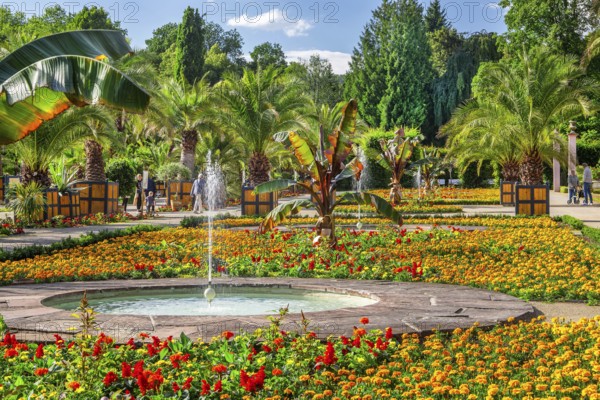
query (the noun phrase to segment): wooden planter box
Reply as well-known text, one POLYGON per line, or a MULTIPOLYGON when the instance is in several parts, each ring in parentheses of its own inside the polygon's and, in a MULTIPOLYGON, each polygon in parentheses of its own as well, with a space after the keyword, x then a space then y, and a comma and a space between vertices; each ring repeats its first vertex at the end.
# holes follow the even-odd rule
POLYGON ((266 215, 278 205, 278 192, 271 193, 267 193, 256 196, 253 193, 255 187, 247 186, 242 186, 241 207, 241 215, 266 215))
POLYGON ((165 197, 166 195, 166 186, 165 182, 161 182, 157 181, 158 182, 155 182, 156 189, 155 198, 160 196, 161 197, 165 197))
POLYGON ((77 182, 74 186, 76 188, 85 188, 80 193, 81 215, 87 215, 101 213, 107 214, 118 213, 119 183, 115 182, 98 182, 85 181, 81 182, 77 182))
POLYGON ((46 204, 44 212, 44 219, 50 219, 60 215, 69 218, 79 217, 81 215, 80 200, 80 193, 76 192, 59 193, 57 189, 47 189, 45 192, 46 200, 46 204))
POLYGON ((549 187, 545 185, 531 185, 533 186, 515 184, 515 211, 516 215, 526 215, 530 216, 539 215, 545 215, 550 213, 550 194, 549 187))
POLYGON ((501 205, 506 206, 515 206, 515 187, 518 182, 504 181, 500 181, 500 199, 501 205))
POLYGON ((193 185, 193 181, 169 181, 166 185, 166 198, 169 199, 176 195, 178 200, 181 201, 181 207, 187 207, 192 204, 192 199, 190 193, 193 185))

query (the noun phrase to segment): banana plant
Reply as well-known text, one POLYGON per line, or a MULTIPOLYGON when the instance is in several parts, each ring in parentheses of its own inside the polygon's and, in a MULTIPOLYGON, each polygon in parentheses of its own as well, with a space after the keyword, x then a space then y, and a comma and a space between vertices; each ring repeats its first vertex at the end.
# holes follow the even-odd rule
POLYGON ((437 179, 446 169, 450 167, 450 163, 443 159, 438 149, 434 149, 430 151, 424 148, 420 148, 418 152, 419 159, 415 164, 421 167, 421 172, 420 176, 423 181, 424 185, 421 193, 419 193, 419 198, 425 197, 430 194, 436 183, 437 179))
POLYGON ((147 108, 150 98, 149 94, 121 72, 103 61, 110 58, 116 59, 132 52, 122 33, 117 31, 97 30, 82 31, 66 32, 41 38, 21 47, 0 60, 0 145, 9 144, 20 140, 38 128, 44 122, 52 119, 72 106, 83 106, 91 104, 98 104, 137 113, 142 112, 147 108))
POLYGON ((260 224, 260 232, 264 233, 272 229, 287 217, 298 213, 304 208, 315 208, 319 216, 316 227, 318 236, 329 241, 330 246, 334 247, 337 243, 335 231, 334 211, 337 205, 344 203, 352 203, 364 205, 371 205, 380 213, 401 226, 403 217, 387 201, 380 197, 369 193, 345 193, 338 197, 336 193, 337 186, 340 181, 355 176, 358 180, 364 167, 356 157, 347 164, 343 163, 352 152, 352 141, 356 128, 357 104, 356 100, 352 100, 342 109, 342 119, 338 127, 325 138, 323 127, 320 128, 318 147, 311 144, 295 132, 282 132, 275 135, 274 139, 282 144, 291 151, 299 162, 302 179, 294 180, 285 179, 275 180, 258 185, 254 190, 255 194, 275 192, 296 185, 303 187, 311 196, 310 200, 297 200, 282 204, 271 211, 260 224))
POLYGON ((390 185, 389 201, 395 205, 400 203, 402 199, 402 189, 401 180, 409 166, 409 162, 414 152, 415 148, 423 138, 416 129, 402 127, 396 131, 393 139, 389 140, 381 139, 379 142, 382 153, 377 155, 376 160, 383 168, 391 172, 390 185))

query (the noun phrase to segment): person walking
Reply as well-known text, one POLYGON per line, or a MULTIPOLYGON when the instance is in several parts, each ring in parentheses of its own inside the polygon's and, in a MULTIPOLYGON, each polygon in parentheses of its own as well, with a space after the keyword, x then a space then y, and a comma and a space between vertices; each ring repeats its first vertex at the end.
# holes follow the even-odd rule
POLYGON ((147 196, 146 199, 146 206, 147 210, 146 211, 148 216, 153 216, 155 213, 155 202, 154 193, 153 191, 149 191, 147 196))
POLYGON ((202 198, 205 184, 205 180, 202 173, 200 173, 197 178, 193 183, 191 191, 191 195, 194 201, 193 211, 195 214, 202 213, 202 198))
POLYGON ((584 200, 583 205, 593 205, 592 190, 592 186, 593 178, 591 169, 587 163, 583 163, 584 170, 583 173, 583 182, 584 200))
POLYGON ((574 201, 576 204, 578 185, 579 187, 579 180, 577 174, 575 170, 571 170, 569 175, 568 178, 568 192, 569 196, 567 204, 572 204, 574 201))
POLYGON ((136 177, 136 192, 134 200, 136 207, 138 213, 142 212, 143 196, 143 179, 142 174, 137 174, 136 177))

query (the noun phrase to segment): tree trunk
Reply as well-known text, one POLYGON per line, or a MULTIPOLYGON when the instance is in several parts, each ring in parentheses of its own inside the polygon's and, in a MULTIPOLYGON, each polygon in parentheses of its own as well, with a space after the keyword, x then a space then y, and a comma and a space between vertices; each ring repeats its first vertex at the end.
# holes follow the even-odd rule
POLYGON ((35 171, 28 166, 22 163, 21 168, 21 183, 25 186, 32 182, 36 182, 40 184, 43 188, 47 188, 51 186, 51 180, 49 176, 49 172, 48 169, 43 170, 39 171, 35 171))
POLYGON ((328 241, 331 248, 335 248, 337 245, 337 238, 335 234, 335 226, 334 219, 332 215, 327 215, 319 218, 316 225, 317 235, 322 237, 328 241))
POLYGON ((180 161, 182 165, 183 165, 189 169, 192 175, 194 175, 195 169, 195 156, 196 148, 198 141, 198 132, 195 130, 182 131, 182 149, 180 161))
POLYGON ((502 165, 502 174, 504 181, 511 182, 515 182, 519 180, 520 165, 518 161, 511 160, 502 165))
POLYGON ((269 181, 269 173, 271 166, 269 160, 263 153, 253 152, 248 164, 250 179, 251 185, 255 186, 262 183, 269 181))
POLYGON ((524 155, 520 168, 520 175, 522 184, 527 185, 539 185, 543 183, 543 163, 539 153, 537 150, 532 150, 524 155))
POLYGON ((85 142, 84 146, 86 158, 85 177, 86 181, 99 182, 106 181, 105 168, 105 164, 102 153, 103 153, 103 148, 101 144, 94 140, 89 139, 85 142))
POLYGON ((401 203, 402 197, 402 187, 399 181, 392 181, 389 198, 390 198, 390 203, 392 203, 392 205, 397 205, 401 203))

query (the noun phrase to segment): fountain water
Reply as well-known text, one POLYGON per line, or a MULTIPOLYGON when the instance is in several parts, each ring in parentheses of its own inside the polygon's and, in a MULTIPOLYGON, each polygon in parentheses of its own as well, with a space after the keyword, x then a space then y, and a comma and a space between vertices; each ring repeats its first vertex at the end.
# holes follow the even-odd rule
POLYGON ((223 207, 226 201, 226 189, 224 175, 218 161, 213 161, 211 151, 208 152, 206 162, 206 177, 205 192, 206 202, 208 209, 208 287, 204 293, 204 297, 208 300, 209 304, 213 301, 217 294, 212 287, 212 272, 213 256, 212 252, 213 234, 213 227, 214 211, 223 207))
MULTIPOLYGON (((357 151, 357 156, 359 160, 363 166, 363 170, 359 179, 354 178, 354 187, 356 192, 361 193, 363 190, 368 188, 369 175, 369 166, 367 158, 364 151, 359 147, 357 151)), ((361 221, 361 206, 359 203, 358 208, 358 218, 357 229, 361 230, 363 225, 361 221)))

